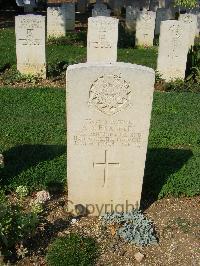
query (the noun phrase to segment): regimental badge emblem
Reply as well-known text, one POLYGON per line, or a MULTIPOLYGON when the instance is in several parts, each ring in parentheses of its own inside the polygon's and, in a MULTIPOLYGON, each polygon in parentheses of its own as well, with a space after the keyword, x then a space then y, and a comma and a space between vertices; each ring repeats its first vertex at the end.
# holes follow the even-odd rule
POLYGON ((89 91, 89 105, 95 106, 96 109, 103 113, 107 115, 112 115, 117 113, 126 108, 130 104, 131 94, 130 84, 120 76, 116 75, 103 75, 105 76, 100 76, 92 85, 89 91))

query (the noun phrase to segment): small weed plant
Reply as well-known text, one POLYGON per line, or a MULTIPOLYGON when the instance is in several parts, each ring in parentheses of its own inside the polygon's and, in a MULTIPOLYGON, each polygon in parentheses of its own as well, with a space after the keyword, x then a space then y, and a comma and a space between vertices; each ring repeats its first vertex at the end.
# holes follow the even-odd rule
POLYGON ((70 266, 74 265, 89 266, 95 265, 95 261, 98 255, 98 247, 94 239, 87 237, 80 236, 75 234, 70 234, 69 236, 58 238, 50 245, 46 258, 47 262, 49 266, 56 266, 61 265, 70 266))

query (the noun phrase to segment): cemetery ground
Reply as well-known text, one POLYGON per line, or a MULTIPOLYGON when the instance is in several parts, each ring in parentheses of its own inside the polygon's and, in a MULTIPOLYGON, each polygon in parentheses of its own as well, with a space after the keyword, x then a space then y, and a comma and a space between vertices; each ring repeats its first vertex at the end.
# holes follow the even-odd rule
MULTIPOLYGON (((46 255, 50 244, 58 237, 66 236, 72 233, 93 238, 97 243, 96 265, 138 265, 139 263, 134 256, 139 250, 144 256, 141 265, 198 265, 200 258, 198 251, 199 231, 199 215, 198 211, 200 180, 200 104, 199 83, 183 83, 179 81, 166 85, 158 75, 154 96, 153 107, 141 205, 146 216, 153 221, 159 244, 143 247, 139 247, 125 242, 117 236, 115 226, 103 226, 99 219, 84 217, 80 219, 72 220, 71 214, 67 212, 66 161, 66 148, 65 77, 65 71, 68 65, 86 61, 86 32, 78 31, 74 34, 70 33, 64 38, 49 41, 47 47, 47 57, 48 79, 44 81, 33 77, 20 75, 16 70, 14 29, 0 29, 0 112, 0 145, 4 158, 4 166, 0 171, 0 178, 1 186, 12 204, 19 203, 26 214, 30 211, 30 203, 36 196, 36 192, 44 189, 50 192, 51 198, 38 213, 39 221, 34 232, 28 232, 28 238, 23 241, 23 245, 14 245, 17 252, 7 253, 4 259, 8 259, 15 265, 46 265, 46 255), (28 196, 20 197, 15 190, 20 186, 28 187, 28 196)), ((142 48, 133 49, 130 44, 133 37, 121 32, 119 42, 118 61, 130 62, 156 68, 157 46, 148 49, 142 48)))

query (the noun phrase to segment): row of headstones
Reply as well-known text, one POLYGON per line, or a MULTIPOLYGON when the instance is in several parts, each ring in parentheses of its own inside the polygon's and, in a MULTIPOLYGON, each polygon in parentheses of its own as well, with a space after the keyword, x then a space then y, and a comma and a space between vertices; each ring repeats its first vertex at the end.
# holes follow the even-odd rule
MULTIPOLYGON (((190 21, 182 19, 178 21, 174 20, 161 21, 161 33, 159 43, 158 66, 158 70, 164 79, 168 80, 176 78, 184 78, 188 50, 194 43, 196 29, 193 20, 190 21)), ((16 17, 16 22, 15 26, 16 36, 17 64, 17 68, 21 73, 39 75, 44 78, 46 77, 45 37, 45 17, 38 15, 21 15, 16 17)), ((118 24, 118 19, 115 18, 99 16, 94 18, 88 18, 88 25, 87 50, 87 62, 105 62, 109 63, 117 61, 118 24)), ((138 20, 136 34, 137 45, 153 45, 155 18, 155 13, 153 20, 150 11, 143 11, 141 16, 138 20)))
MULTIPOLYGON (((158 8, 155 12, 151 11, 153 12, 148 11, 143 13, 149 13, 149 16, 146 16, 146 20, 150 19, 151 17, 152 23, 151 22, 149 23, 154 25, 154 20, 155 22, 155 32, 154 30, 155 35, 159 35, 160 33, 160 27, 161 21, 169 20, 171 19, 175 19, 175 11, 170 8, 158 8)), ((132 6, 128 6, 126 9, 126 27, 131 31, 135 31, 136 29, 137 20, 141 17, 141 13, 142 13, 139 9, 135 8, 132 6)), ((190 20, 196 20, 197 18, 197 26, 196 30, 198 35, 200 31, 200 12, 197 8, 196 10, 194 10, 184 14, 180 14, 179 19, 190 20), (193 16, 189 14, 193 14, 195 16, 193 16)))
MULTIPOLYGON (((144 41, 144 37, 142 43, 136 43, 139 45, 149 46, 153 45, 153 40, 154 34, 156 35, 160 34, 160 22, 171 19, 175 19, 175 15, 171 9, 162 8, 158 8, 156 12, 144 10, 145 11, 141 11, 132 6, 128 6, 126 9, 126 26, 130 31, 135 31, 137 26, 137 35, 141 35, 146 36, 146 41, 144 41)), ((66 4, 62 4, 59 6, 52 6, 47 8, 47 37, 56 37, 65 36, 67 30, 74 30, 75 26, 75 3, 68 3, 66 4)), ((197 9, 193 14, 180 14, 179 20, 182 20, 197 23, 196 32, 198 36, 200 29, 200 13, 197 9)), ((96 3, 92 12, 92 17, 101 16, 110 16, 110 11, 104 4, 96 3)), ((135 40, 140 39, 139 36, 135 40)))

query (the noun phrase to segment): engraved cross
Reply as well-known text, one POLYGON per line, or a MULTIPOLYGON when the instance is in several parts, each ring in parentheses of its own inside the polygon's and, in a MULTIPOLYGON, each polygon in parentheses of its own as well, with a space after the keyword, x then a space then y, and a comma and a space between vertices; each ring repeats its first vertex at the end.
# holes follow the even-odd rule
POLYGON ((108 175, 108 171, 110 166, 119 167, 120 167, 120 163, 110 162, 108 162, 108 152, 109 151, 105 150, 105 154, 104 158, 105 156, 104 162, 100 163, 97 163, 93 162, 93 167, 98 166, 104 166, 104 175, 103 186, 104 188, 108 175))

